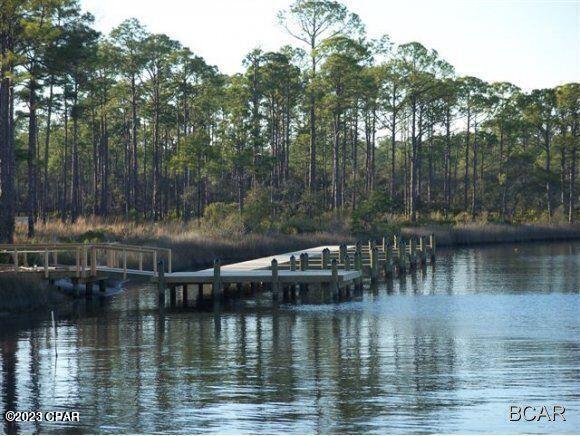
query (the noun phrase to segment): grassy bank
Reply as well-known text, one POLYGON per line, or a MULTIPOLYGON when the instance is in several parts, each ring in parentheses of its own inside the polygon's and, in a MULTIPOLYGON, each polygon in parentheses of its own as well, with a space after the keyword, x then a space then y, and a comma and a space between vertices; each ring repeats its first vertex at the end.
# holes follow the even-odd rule
MULTIPOLYGON (((179 222, 159 223, 130 223, 122 221, 104 221, 96 219, 83 219, 74 224, 63 224, 59 220, 37 225, 37 241, 83 242, 119 242, 161 246, 173 249, 175 270, 199 269, 210 266, 215 258, 219 258, 225 263, 229 263, 322 245, 352 242, 358 238, 367 240, 368 236, 352 235, 346 231, 305 233, 297 235, 241 233, 217 228, 199 227, 192 224, 184 224, 179 222)), ((399 226, 401 233, 406 236, 436 234, 438 246, 453 246, 492 243, 571 239, 580 237, 580 225, 539 225, 478 224, 474 224, 399 226)), ((19 225, 17 239, 22 242, 26 241, 26 225, 19 225)))
MULTIPOLYGON (((229 232, 222 229, 200 228, 194 225, 177 222, 161 223, 131 223, 120 221, 105 221, 94 219, 82 219, 74 224, 49 221, 46 225, 38 224, 35 241, 70 242, 121 242, 129 244, 148 245, 171 248, 173 252, 173 264, 175 270, 201 269, 210 266, 217 257, 224 263, 231 263, 320 245, 352 242, 352 237, 346 233, 318 232, 292 235, 280 234, 264 234, 229 232)), ((18 225, 17 230, 17 241, 26 243, 26 225, 18 225)))
POLYGON ((9 273, 3 273, 0 277, 0 315, 8 313, 19 313, 32 312, 38 310, 55 306, 68 298, 60 292, 49 287, 47 283, 37 278, 9 273))
POLYGON ((417 235, 428 235, 434 233, 438 246, 460 246, 499 243, 530 242, 535 241, 554 241, 570 239, 580 239, 580 225, 553 225, 531 224, 516 225, 502 224, 475 224, 441 225, 434 224, 415 227, 402 227, 401 232, 404 236, 417 235))

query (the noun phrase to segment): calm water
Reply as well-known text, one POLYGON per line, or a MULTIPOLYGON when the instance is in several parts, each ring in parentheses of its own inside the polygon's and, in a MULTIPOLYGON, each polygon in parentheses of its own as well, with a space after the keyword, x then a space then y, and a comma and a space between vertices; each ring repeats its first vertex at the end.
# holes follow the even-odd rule
POLYGON ((1 375, 0 410, 80 411, 81 423, 4 425, 3 432, 91 432, 95 433, 208 432, 384 433, 389 432, 577 432, 580 428, 580 243, 563 243, 464 249, 440 254, 436 268, 365 293, 363 300, 328 306, 287 306, 276 310, 248 308, 214 314, 185 309, 156 310, 156 293, 138 287, 109 300, 86 305, 84 301, 70 314, 58 314, 56 341, 48 320, 41 320, 31 329, 0 323, 1 375), (564 404, 567 422, 516 423, 508 422, 508 406, 564 404))

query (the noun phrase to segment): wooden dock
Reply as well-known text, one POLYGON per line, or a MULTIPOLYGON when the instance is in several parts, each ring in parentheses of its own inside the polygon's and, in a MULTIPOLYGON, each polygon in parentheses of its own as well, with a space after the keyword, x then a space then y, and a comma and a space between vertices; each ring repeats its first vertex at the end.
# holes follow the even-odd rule
POLYGON ((398 235, 363 244, 322 246, 226 265, 216 260, 212 268, 191 272, 172 272, 172 250, 155 247, 146 247, 117 244, 30 244, 0 245, 0 273, 35 274, 51 282, 60 278, 69 278, 77 295, 79 284, 84 284, 87 296, 92 295, 93 284, 97 283, 102 291, 106 279, 137 279, 151 281, 157 285, 160 307, 164 307, 168 289, 172 306, 177 302, 177 290, 181 291, 183 304, 187 305, 195 290, 195 299, 200 305, 206 301, 217 303, 236 298, 270 298, 275 302, 340 301, 362 292, 364 277, 376 282, 380 277, 388 278, 398 276, 435 261, 435 241, 432 235, 427 242, 424 238, 403 240, 398 235))

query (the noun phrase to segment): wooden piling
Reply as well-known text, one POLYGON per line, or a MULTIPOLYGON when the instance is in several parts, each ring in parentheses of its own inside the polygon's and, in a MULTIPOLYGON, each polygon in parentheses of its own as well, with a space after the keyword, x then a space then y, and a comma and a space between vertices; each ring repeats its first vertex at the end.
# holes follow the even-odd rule
POLYGON ((398 242, 399 251, 398 249, 398 272, 399 276, 403 275, 407 269, 407 251, 406 244, 403 239, 398 242))
POLYGON ((346 256, 348 255, 347 252, 347 248, 346 244, 341 244, 339 247, 339 259, 340 263, 344 263, 345 261, 346 256))
POLYGON ((92 298, 93 292, 93 282, 90 280, 85 283, 85 297, 88 299, 92 298))
POLYGON ((335 300, 339 299, 340 294, 338 282, 338 272, 337 263, 336 259, 332 259, 331 264, 332 277, 331 278, 331 295, 333 300, 335 300))
POLYGON ((391 246, 387 243, 385 247, 385 264, 384 269, 385 277, 391 277, 393 273, 393 267, 392 250, 391 246))
POLYGON ((272 296, 274 301, 278 301, 279 299, 280 284, 279 281, 278 262, 276 259, 272 259, 271 263, 272 279, 272 296))
POLYGON ((296 271, 296 259, 294 255, 293 254, 290 258, 290 271, 296 271))
POLYGON ((163 307, 165 302, 165 292, 166 288, 165 279, 165 272, 164 261, 162 260, 156 264, 156 266, 158 277, 158 295, 160 307, 163 307))
POLYGON ((45 249, 44 254, 44 276, 47 280, 49 277, 49 253, 48 249, 45 249))
POLYGON ((355 254, 355 260, 354 258, 355 266, 355 270, 362 272, 363 267, 362 262, 362 255, 360 251, 356 251, 355 254))
POLYGON ((221 277, 221 262, 218 258, 214 262, 213 278, 212 287, 212 296, 214 300, 218 300, 222 298, 223 294, 223 287, 221 277))
POLYGON ((327 248, 326 248, 322 250, 321 267, 321 269, 328 269, 329 265, 330 257, 330 250, 327 248))
POLYGON ((436 245, 435 238, 434 234, 430 234, 429 238, 430 254, 431 262, 433 263, 435 262, 436 254, 436 245))
POLYGON ((182 287, 182 298, 184 308, 186 306, 187 306, 189 298, 188 291, 188 284, 183 284, 182 287))
POLYGON ((177 296, 177 290, 175 285, 171 285, 170 288, 170 303, 171 307, 175 307, 176 306, 177 296))
POLYGON ((409 263, 410 269, 414 269, 415 268, 417 264, 417 260, 416 243, 415 238, 411 237, 409 240, 409 263))
POLYGON ((376 281, 378 277, 378 252, 377 248, 373 246, 371 250, 370 251, 370 271, 371 281, 376 281))

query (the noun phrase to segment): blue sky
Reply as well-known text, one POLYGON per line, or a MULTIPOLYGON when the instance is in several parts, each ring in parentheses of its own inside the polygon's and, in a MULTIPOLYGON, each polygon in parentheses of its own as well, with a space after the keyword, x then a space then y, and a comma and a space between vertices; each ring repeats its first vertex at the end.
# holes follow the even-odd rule
MULTIPOLYGON (((567 82, 580 81, 580 0, 436 0, 343 0, 349 9, 359 14, 366 26, 368 37, 376 37, 386 33, 397 43, 417 41, 437 50, 441 56, 455 66, 459 75, 474 75, 488 81, 509 81, 525 89, 551 87, 567 82)), ((276 12, 292 3, 286 0, 82 0, 82 7, 95 15, 97 28, 105 33, 128 17, 137 17, 150 31, 167 33, 227 73, 241 71, 241 59, 253 48, 260 47, 265 50, 274 50, 285 44, 297 44, 276 22, 276 12)))

